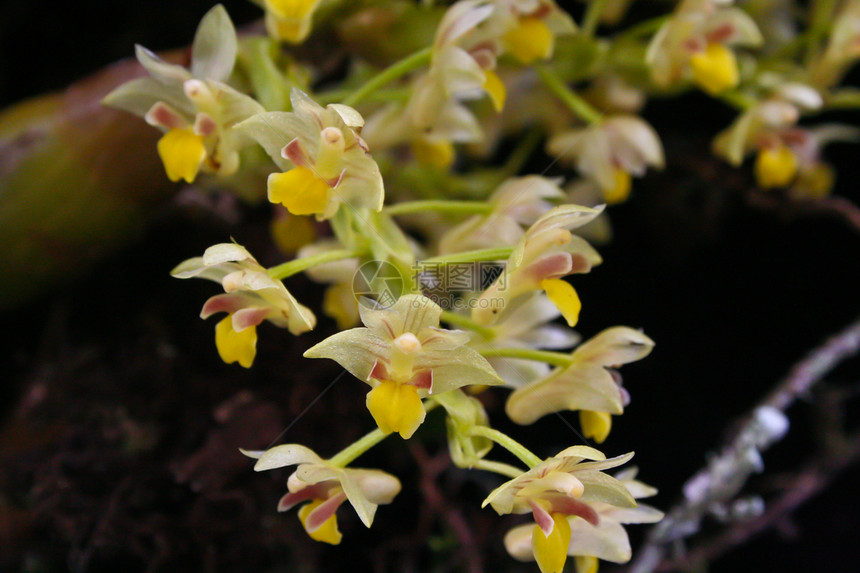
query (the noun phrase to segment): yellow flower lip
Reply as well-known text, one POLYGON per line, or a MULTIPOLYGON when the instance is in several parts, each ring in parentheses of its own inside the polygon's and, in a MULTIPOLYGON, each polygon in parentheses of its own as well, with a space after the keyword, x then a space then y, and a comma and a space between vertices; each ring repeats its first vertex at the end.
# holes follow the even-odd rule
POLYGON ((188 183, 192 183, 195 179, 206 156, 206 149, 203 142, 203 138, 195 133, 191 127, 172 128, 158 141, 157 148, 158 153, 164 165, 167 176, 173 182, 184 180, 188 183))
POLYGON ((376 422, 380 430, 386 433, 398 432, 403 439, 409 439, 425 419, 425 411, 416 386, 408 384, 403 384, 393 381, 387 380, 381 382, 367 394, 366 402, 368 409, 376 422))
POLYGON ((608 436, 610 432, 612 424, 612 418, 610 414, 603 412, 599 412, 587 410, 581 410, 579 414, 580 418, 580 424, 583 430, 585 437, 593 439, 598 444, 603 443, 608 436))
MULTIPOLYGON (((312 524, 316 526, 314 527, 308 523, 311 521, 311 515, 316 509, 325 504, 338 500, 334 499, 328 500, 316 499, 305 505, 300 508, 298 514, 300 520, 308 535, 314 540, 334 545, 338 545, 342 539, 342 534, 338 529, 336 516, 333 511, 329 517, 320 524, 312 524)), ((342 502, 345 498, 344 494, 339 494, 339 501, 342 502)))
POLYGON ((251 368, 256 354, 257 333, 254 325, 237 332, 233 326, 233 313, 230 313, 216 325, 216 347, 221 358, 227 364, 238 362, 243 368, 251 368))
POLYGON ((546 279, 540 282, 540 286, 546 293, 549 298, 561 312, 570 327, 576 326, 582 306, 578 295, 574 287, 567 282, 561 279, 546 279))
POLYGON ((540 525, 535 525, 532 535, 533 552, 541 573, 562 573, 567 557, 567 550, 570 543, 571 533, 571 528, 566 515, 555 512, 552 516, 552 531, 546 535, 540 525))
POLYGON ((416 138, 411 143, 411 149, 414 157, 420 164, 435 167, 441 170, 446 170, 450 168, 456 158, 456 151, 453 144, 449 141, 445 140, 431 140, 424 138, 416 138))
POLYGON ((271 174, 268 179, 268 197, 271 202, 283 204, 293 215, 306 215, 323 213, 328 203, 331 187, 309 168, 302 166, 294 168, 287 172, 271 174))
POLYGON ((754 170, 757 182, 764 189, 784 187, 790 184, 797 174, 799 165, 795 155, 786 145, 780 145, 762 149, 758 154, 755 161, 754 170))
POLYGON ((605 201, 610 205, 625 202, 629 197, 632 186, 632 177, 627 171, 616 168, 614 171, 614 184, 612 188, 603 190, 605 201))
POLYGON ((503 110, 506 100, 506 88, 500 77, 493 70, 487 70, 484 72, 485 76, 484 89, 487 93, 491 101, 496 112, 500 112, 503 110))
POLYGON ((690 56, 690 64, 693 78, 709 95, 717 95, 737 86, 740 80, 739 72, 736 58, 733 52, 723 44, 715 42, 709 42, 703 51, 697 52, 690 56))
POLYGON ((300 19, 309 15, 314 9, 319 0, 265 0, 265 7, 272 13, 280 18, 291 18, 300 19))
POLYGON ((511 55, 521 63, 527 65, 539 60, 549 58, 554 50, 554 36, 552 30, 538 17, 525 17, 519 19, 518 24, 504 35, 504 41, 511 55))

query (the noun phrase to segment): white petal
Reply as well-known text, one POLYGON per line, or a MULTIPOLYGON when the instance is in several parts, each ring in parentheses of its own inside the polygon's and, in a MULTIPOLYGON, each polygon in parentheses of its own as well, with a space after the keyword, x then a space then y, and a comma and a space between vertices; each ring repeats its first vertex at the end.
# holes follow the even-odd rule
POLYGON ((322 463, 323 460, 314 452, 307 447, 297 444, 288 444, 274 447, 267 450, 260 456, 254 467, 255 471, 263 471, 291 465, 309 463, 322 463))

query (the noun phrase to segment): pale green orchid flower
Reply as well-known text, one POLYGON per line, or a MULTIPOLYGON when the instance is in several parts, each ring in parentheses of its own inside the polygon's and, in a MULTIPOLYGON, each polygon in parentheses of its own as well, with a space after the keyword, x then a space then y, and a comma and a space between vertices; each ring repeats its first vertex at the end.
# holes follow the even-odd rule
POLYGON ((307 533, 315 540, 331 544, 339 544, 342 536, 338 529, 335 512, 344 501, 349 501, 365 526, 371 527, 378 505, 391 503, 402 487, 399 480, 394 476, 380 470, 339 467, 327 461, 305 446, 294 444, 275 446, 263 452, 242 451, 250 457, 259 458, 254 467, 255 471, 263 471, 289 466, 298 465, 287 481, 288 492, 279 500, 278 511, 284 512, 301 503, 309 502, 299 510, 299 517, 307 533))
POLYGON ((364 122, 362 116, 351 107, 339 104, 331 104, 323 108, 302 91, 295 88, 291 92, 292 112, 269 112, 258 114, 240 124, 237 129, 258 142, 283 172, 270 174, 268 181, 268 197, 271 202, 282 204, 294 215, 316 215, 320 220, 332 218, 344 202, 352 208, 381 211, 384 199, 384 187, 379 168, 359 134, 364 122))
POLYGON ((485 215, 474 215, 462 223, 449 230, 440 238, 438 248, 439 254, 445 254, 515 244, 526 234, 523 226, 529 226, 553 207, 549 200, 564 198, 564 191, 558 186, 562 180, 533 175, 508 179, 494 191, 487 200, 491 208, 490 213, 485 215))
POLYGON ((611 427, 611 415, 621 414, 630 397, 620 384, 620 376, 609 369, 641 359, 648 355, 654 347, 654 342, 641 332, 627 327, 615 327, 606 330, 576 348, 571 355, 571 365, 554 369, 548 376, 516 389, 509 397, 506 404, 506 414, 518 424, 530 424, 547 414, 567 410, 579 410, 584 433, 600 443, 607 437, 611 427))
POLYGON ((601 257, 587 242, 571 233, 571 229, 587 224, 601 213, 602 208, 593 209, 574 205, 562 205, 549 211, 539 218, 526 232, 506 262, 505 270, 492 285, 481 294, 473 308, 472 319, 483 325, 490 326, 497 322, 504 307, 518 297, 539 290, 544 290, 572 328, 577 322, 581 304, 574 288, 561 278, 574 273, 584 273, 601 262, 601 257))
POLYGON ((164 164, 167 175, 172 181, 193 182, 200 171, 228 176, 238 172, 240 161, 239 151, 253 142, 232 128, 239 122, 265 110, 252 98, 237 91, 225 83, 232 72, 237 52, 236 32, 226 10, 218 4, 203 17, 194 39, 190 69, 163 61, 150 51, 140 46, 136 47, 136 57, 151 77, 134 79, 122 85, 105 97, 104 104, 142 116, 149 123, 166 132, 158 144, 158 152, 164 164))
POLYGON ((237 244, 228 243, 211 246, 201 256, 184 261, 170 273, 177 278, 203 278, 217 282, 223 286, 225 293, 207 299, 200 316, 206 318, 220 312, 228 312, 227 316, 216 325, 216 346, 222 359, 227 363, 237 362, 246 369, 251 366, 255 357, 257 337, 256 326, 264 321, 268 321, 297 335, 313 329, 317 321, 311 310, 299 303, 280 281, 272 278, 268 273, 245 248, 237 244))
POLYGON ((632 453, 608 459, 598 450, 585 446, 573 446, 542 462, 521 475, 496 488, 483 502, 483 507, 489 504, 500 514, 523 514, 531 512, 535 520, 535 526, 525 526, 532 530, 531 551, 543 573, 562 573, 572 536, 570 516, 577 516, 572 521, 585 521, 597 527, 600 523, 599 508, 606 506, 621 508, 635 508, 637 504, 630 492, 621 481, 602 473, 605 469, 621 466, 632 458, 632 453))
POLYGON ((307 358, 331 358, 372 388, 367 397, 367 406, 382 431, 398 433, 407 440, 423 421, 425 414, 421 398, 431 394, 441 394, 468 385, 497 385, 503 382, 484 358, 467 346, 469 334, 438 328, 442 310, 436 303, 421 295, 405 295, 388 309, 373 309, 360 305, 361 320, 365 326, 335 334, 305 352, 307 358))
MULTIPOLYGON (((626 563, 631 559, 632 551, 629 538, 623 524, 652 523, 660 521, 664 514, 651 506, 639 504, 635 507, 622 507, 599 501, 594 501, 589 504, 596 513, 598 518, 597 524, 575 517, 568 518, 571 533, 567 554, 576 558, 576 568, 578 573, 596 573, 599 559, 617 563, 626 563)), ((535 559, 533 544, 534 526, 524 525, 511 529, 504 538, 505 547, 510 555, 521 561, 530 561, 535 559)), ((618 473, 615 477, 628 491, 635 500, 656 495, 657 490, 635 479, 637 471, 635 467, 618 473)))

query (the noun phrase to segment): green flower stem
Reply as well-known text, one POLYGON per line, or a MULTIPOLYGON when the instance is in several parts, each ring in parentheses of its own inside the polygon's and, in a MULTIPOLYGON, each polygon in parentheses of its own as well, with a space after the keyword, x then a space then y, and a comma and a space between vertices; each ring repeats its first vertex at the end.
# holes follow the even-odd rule
POLYGON ((580 34, 587 38, 593 37, 598 27, 601 15, 607 4, 607 0, 591 0, 588 5, 585 13, 583 23, 580 30, 580 34))
POLYGON ((513 251, 513 247, 503 247, 501 248, 474 250, 428 258, 421 261, 417 264, 427 263, 425 264, 440 264, 444 263, 449 264, 474 262, 489 261, 498 261, 506 259, 510 256, 513 251))
POLYGON ((615 37, 615 42, 622 42, 636 39, 643 36, 647 36, 655 33, 667 22, 671 19, 671 15, 666 15, 660 16, 644 21, 629 28, 615 37))
MULTIPOLYGON (((407 88, 395 88, 393 89, 380 90, 365 96, 364 101, 381 102, 399 102, 407 100, 413 91, 407 88)), ((314 99, 322 105, 327 105, 333 103, 340 103, 356 91, 345 87, 322 92, 315 94, 314 99)))
POLYGON ((727 104, 740 110, 747 110, 756 104, 756 100, 743 92, 736 90, 721 93, 719 97, 727 104))
POLYGON ((384 434, 379 428, 377 428, 342 450, 328 460, 330 463, 339 467, 344 467, 391 434, 384 434))
POLYGON ((390 206, 384 209, 386 213, 393 216, 398 215, 418 213, 429 211, 435 211, 456 214, 486 214, 492 211, 493 206, 488 203, 481 201, 428 200, 420 200, 405 202, 390 206))
POLYGON ((542 362, 559 367, 566 367, 571 365, 573 361, 570 355, 564 353, 536 350, 525 348, 490 348, 479 352, 484 358, 502 357, 520 359, 542 362))
MULTIPOLYGON (((378 427, 342 450, 328 460, 332 464, 339 467, 345 467, 361 455, 390 435, 382 432, 378 427)), ((431 401, 425 401, 424 406, 425 412, 429 413, 439 405, 431 401)))
POLYGON ((502 432, 486 426, 475 426, 469 431, 470 435, 485 437, 489 439, 503 447, 520 460, 530 468, 537 466, 542 460, 524 446, 502 432))
POLYGON ((479 469, 493 472, 512 478, 516 478, 522 475, 525 472, 514 466, 504 463, 487 460, 477 460, 471 467, 471 469, 479 469))
POLYGON ((599 122, 602 118, 602 114, 596 109, 577 94, 562 81, 550 67, 542 64, 539 64, 534 67, 543 84, 561 100, 574 114, 587 123, 592 124, 599 122))
POLYGON ((808 66, 814 61, 821 49, 821 45, 831 27, 838 4, 836 0, 814 0, 811 2, 809 27, 805 35, 807 40, 807 49, 804 63, 808 66))
POLYGON ((277 279, 284 279, 319 265, 340 260, 359 257, 365 254, 362 250, 339 249, 335 250, 327 251, 310 256, 292 260, 268 269, 268 272, 271 277, 277 279))
POLYGON ((466 316, 455 313, 451 311, 445 311, 443 310, 441 314, 441 321, 445 322, 460 328, 471 330, 477 333, 487 340, 492 340, 495 336, 495 332, 493 329, 480 325, 466 316))
POLYGON ((369 80, 342 101, 343 105, 354 106, 384 86, 398 79, 408 73, 431 62, 432 52, 432 47, 428 47, 413 54, 393 64, 369 80))

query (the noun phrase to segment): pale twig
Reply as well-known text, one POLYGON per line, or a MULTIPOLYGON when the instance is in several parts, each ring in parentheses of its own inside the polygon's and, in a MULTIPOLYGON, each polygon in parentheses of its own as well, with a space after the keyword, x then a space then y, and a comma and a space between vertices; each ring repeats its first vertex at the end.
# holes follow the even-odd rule
MULTIPOLYGON (((684 498, 667 512, 666 517, 652 529, 630 569, 631 573, 649 573, 658 569, 665 561, 669 546, 678 544, 697 533, 704 517, 718 507, 724 507, 734 500, 752 473, 763 470, 760 453, 782 437, 787 429, 787 420, 783 414, 797 399, 807 395, 812 387, 844 360, 860 351, 860 317, 855 322, 814 350, 803 360, 794 366, 789 373, 748 416, 732 440, 684 485, 684 498)), ((789 510, 818 491, 828 482, 818 479, 814 487, 809 486, 800 498, 787 494, 765 512, 789 510)), ((735 540, 733 532, 725 532, 726 540, 735 540)))
POLYGON ((672 561, 661 564, 657 571, 687 570, 699 563, 708 562, 738 546, 747 542, 761 533, 784 522, 796 509, 826 489, 835 478, 845 469, 860 460, 860 432, 856 432, 852 435, 841 439, 842 447, 827 449, 824 454, 816 457, 791 477, 783 487, 784 493, 769 503, 765 512, 756 518, 738 523, 712 539, 704 541, 686 555, 682 561, 672 561))

